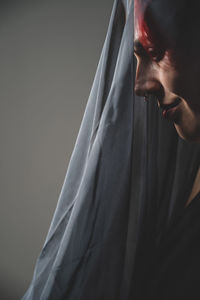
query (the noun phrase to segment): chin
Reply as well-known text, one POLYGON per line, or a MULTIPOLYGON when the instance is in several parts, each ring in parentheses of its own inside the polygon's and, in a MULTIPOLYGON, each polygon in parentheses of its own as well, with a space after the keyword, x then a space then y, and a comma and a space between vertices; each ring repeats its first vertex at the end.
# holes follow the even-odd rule
POLYGON ((198 127, 187 128, 189 127, 182 127, 179 125, 174 124, 177 132, 180 137, 184 140, 188 142, 195 143, 200 143, 200 129, 199 125, 198 127))

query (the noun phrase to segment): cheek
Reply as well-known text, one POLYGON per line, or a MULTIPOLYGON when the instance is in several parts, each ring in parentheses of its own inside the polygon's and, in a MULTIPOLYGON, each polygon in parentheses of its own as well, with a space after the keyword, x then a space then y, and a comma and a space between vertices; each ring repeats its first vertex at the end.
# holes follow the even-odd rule
POLYGON ((165 70, 167 69, 161 69, 160 72, 160 80, 164 88, 167 92, 173 93, 178 95, 178 93, 180 97, 182 93, 182 85, 183 87, 182 81, 178 73, 171 69, 165 70))
POLYGON ((162 60, 159 65, 160 69, 160 79, 164 88, 169 92, 170 92, 177 95, 178 96, 183 98, 186 97, 186 90, 188 86, 188 72, 184 72, 178 67, 177 63, 172 57, 171 53, 166 53, 166 54, 162 60))
MULTIPOLYGON (((194 76, 198 73, 194 69, 199 67, 196 62, 193 66, 190 59, 182 56, 181 54, 177 56, 176 53, 171 51, 167 53, 162 62, 162 70, 164 83, 168 90, 182 98, 187 102, 192 104, 197 105, 195 103, 199 102, 200 87, 199 80, 199 76, 194 76)), ((200 76, 200 71, 199 74, 200 76)))
POLYGON ((188 112, 196 113, 200 114, 200 84, 195 80, 197 79, 192 78, 191 72, 187 69, 180 71, 172 67, 165 65, 165 68, 164 65, 160 72, 160 79, 165 90, 165 91, 177 96, 181 98, 184 102, 188 112))
POLYGON ((165 90, 170 93, 175 95, 181 98, 189 104, 194 104, 195 100, 197 99, 195 91, 189 83, 188 76, 183 76, 186 74, 178 74, 180 73, 172 69, 171 69, 167 72, 165 71, 161 72, 161 77, 162 84, 165 90))

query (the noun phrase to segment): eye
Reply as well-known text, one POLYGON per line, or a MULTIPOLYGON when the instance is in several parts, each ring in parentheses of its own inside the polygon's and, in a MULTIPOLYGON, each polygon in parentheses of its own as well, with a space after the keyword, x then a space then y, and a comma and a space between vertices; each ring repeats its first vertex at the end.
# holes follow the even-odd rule
POLYGON ((161 51, 161 50, 154 47, 147 47, 146 50, 149 55, 153 61, 159 62, 163 57, 164 55, 163 51, 161 51))

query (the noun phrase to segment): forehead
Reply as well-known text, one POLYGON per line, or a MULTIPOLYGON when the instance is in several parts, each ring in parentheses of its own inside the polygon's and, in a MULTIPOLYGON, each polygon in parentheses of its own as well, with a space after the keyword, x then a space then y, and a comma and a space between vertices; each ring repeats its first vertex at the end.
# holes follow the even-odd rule
POLYGON ((145 37, 145 33, 148 37, 149 31, 152 33, 156 32, 156 35, 160 35, 161 38, 165 38, 170 43, 174 44, 179 37, 181 33, 186 30, 183 28, 188 28, 189 18, 194 19, 194 11, 198 11, 197 7, 193 7, 193 4, 189 5, 188 0, 134 0, 134 28, 136 39, 139 35, 143 35, 143 39, 145 37))
POLYGON ((153 46, 157 48, 157 49, 161 49, 166 48, 167 40, 166 41, 166 36, 163 32, 163 28, 161 28, 160 21, 163 18, 159 19, 158 14, 156 10, 157 7, 151 5, 155 2, 152 0, 143 1, 139 0, 135 0, 134 7, 134 40, 139 40, 140 42, 144 47, 144 48, 153 46))
POLYGON ((134 28, 135 38, 137 39, 138 36, 141 30, 141 26, 144 19, 144 6, 140 0, 135 0, 134 3, 134 28))
POLYGON ((135 0, 134 5, 134 39, 137 40, 139 39, 141 42, 145 42, 148 38, 149 34, 149 29, 147 17, 148 17, 147 11, 148 3, 149 5, 149 0, 143 1, 145 0, 135 0))
POLYGON ((134 42, 135 40, 137 44, 139 40, 139 42, 144 46, 148 46, 150 44, 151 40, 150 36, 151 36, 148 24, 147 25, 146 14, 145 14, 147 2, 145 4, 139 0, 135 0, 134 5, 134 42))

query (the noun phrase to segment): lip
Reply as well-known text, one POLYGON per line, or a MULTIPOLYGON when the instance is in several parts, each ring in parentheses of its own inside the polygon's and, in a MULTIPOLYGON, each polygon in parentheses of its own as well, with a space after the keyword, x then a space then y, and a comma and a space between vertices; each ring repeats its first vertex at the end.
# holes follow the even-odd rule
POLYGON ((162 104, 161 106, 162 112, 162 114, 165 119, 169 119, 175 121, 177 119, 178 111, 178 107, 181 101, 180 98, 178 98, 172 103, 167 105, 162 104))

